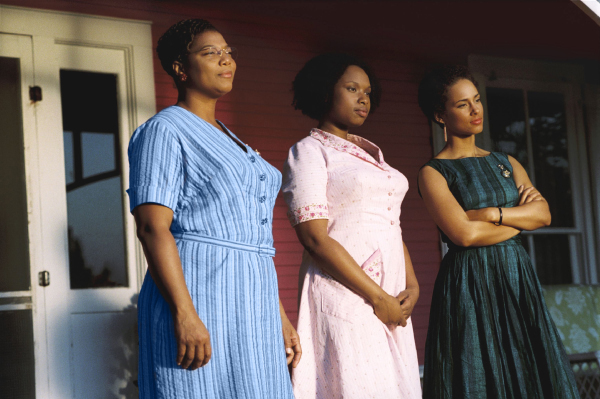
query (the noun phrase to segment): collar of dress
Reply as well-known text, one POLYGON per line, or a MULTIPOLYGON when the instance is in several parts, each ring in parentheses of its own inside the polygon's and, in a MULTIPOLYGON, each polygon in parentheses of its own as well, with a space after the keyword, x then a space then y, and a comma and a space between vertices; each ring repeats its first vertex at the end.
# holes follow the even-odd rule
POLYGON ((344 152, 357 157, 378 167, 385 170, 383 154, 378 146, 371 142, 359 136, 348 134, 347 140, 316 128, 313 128, 310 133, 311 137, 321 142, 324 146, 329 147, 341 152, 344 152))

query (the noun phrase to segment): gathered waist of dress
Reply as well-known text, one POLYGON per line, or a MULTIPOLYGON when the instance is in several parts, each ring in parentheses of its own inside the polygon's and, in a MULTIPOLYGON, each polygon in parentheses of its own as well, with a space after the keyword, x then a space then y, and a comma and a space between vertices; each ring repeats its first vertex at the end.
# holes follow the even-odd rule
POLYGON ((181 233, 172 233, 175 239, 177 239, 193 241, 211 245, 220 246, 232 249, 246 251, 256 253, 260 256, 265 257, 274 257, 276 252, 274 247, 267 245, 257 245, 228 240, 220 238, 207 236, 201 234, 186 232, 181 233))
POLYGON ((476 250, 480 248, 502 247, 505 246, 518 246, 522 245, 521 234, 519 234, 507 240, 493 245, 482 247, 463 247, 456 245, 450 241, 446 242, 448 246, 448 252, 455 252, 471 250, 476 250))

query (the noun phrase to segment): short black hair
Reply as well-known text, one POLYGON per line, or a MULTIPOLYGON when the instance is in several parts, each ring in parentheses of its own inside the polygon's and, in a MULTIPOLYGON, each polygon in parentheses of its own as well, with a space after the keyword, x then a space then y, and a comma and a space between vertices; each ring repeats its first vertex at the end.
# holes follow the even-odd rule
POLYGON ((443 124, 438 122, 435 118, 436 114, 442 114, 445 110, 445 104, 447 100, 447 95, 448 89, 458 81, 462 79, 467 79, 477 86, 477 82, 467 67, 463 65, 446 65, 439 66, 429 71, 420 82, 418 90, 418 104, 422 111, 429 120, 434 122, 443 127, 443 124))
POLYGON ((317 56, 308 61, 296 76, 292 84, 293 96, 292 105, 306 116, 319 121, 331 110, 335 85, 350 65, 359 66, 368 76, 371 85, 370 104, 372 113, 379 106, 381 97, 381 87, 379 81, 368 65, 360 59, 352 55, 341 53, 326 53, 317 56))
POLYGON ((203 19, 189 19, 180 21, 172 26, 159 38, 156 50, 163 68, 171 77, 176 78, 172 65, 176 61, 183 62, 188 53, 195 36, 206 31, 218 31, 211 23, 203 19))

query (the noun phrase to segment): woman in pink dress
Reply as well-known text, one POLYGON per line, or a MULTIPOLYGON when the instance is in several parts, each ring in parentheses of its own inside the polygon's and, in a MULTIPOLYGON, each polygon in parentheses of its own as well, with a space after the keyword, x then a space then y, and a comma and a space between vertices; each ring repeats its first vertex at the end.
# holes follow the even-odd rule
POLYGON ((291 148, 285 165, 282 190, 289 209, 288 216, 305 250, 300 273, 301 289, 298 330, 303 350, 302 362, 293 370, 292 381, 296 399, 312 399, 421 398, 417 355, 410 315, 419 295, 419 289, 408 251, 403 241, 400 220, 401 203, 408 189, 406 177, 385 162, 381 151, 376 145, 361 137, 349 134, 349 129, 361 126, 371 111, 379 105, 381 90, 376 78, 361 60, 342 54, 324 54, 311 59, 297 75, 293 84, 295 108, 318 121, 318 127, 291 148))

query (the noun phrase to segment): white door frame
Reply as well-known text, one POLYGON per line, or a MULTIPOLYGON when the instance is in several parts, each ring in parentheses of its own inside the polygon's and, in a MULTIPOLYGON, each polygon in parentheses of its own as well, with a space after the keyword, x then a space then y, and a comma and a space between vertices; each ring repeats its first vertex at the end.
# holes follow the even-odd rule
MULTIPOLYGON (((30 213, 31 261, 32 286, 38 306, 45 302, 40 310, 46 314, 45 323, 34 325, 36 356, 36 389, 38 398, 70 398, 73 394, 70 366, 68 325, 68 295, 56 290, 69 288, 66 198, 63 163, 56 160, 64 160, 60 92, 59 64, 57 58, 57 46, 65 45, 122 50, 126 60, 126 78, 128 126, 122 126, 121 138, 122 154, 126 154, 127 143, 130 135, 137 126, 152 116, 156 112, 150 23, 146 22, 33 9, 0 5, 0 32, 28 36, 32 42, 33 60, 33 84, 42 87, 42 101, 30 107, 34 110, 33 118, 24 118, 24 134, 28 197, 30 213), (37 273, 43 270, 52 270, 50 287, 42 288, 37 285, 37 273), (64 330, 45 328, 64 322, 64 330), (26 127, 29 122, 33 128, 26 127)), ((128 263, 135 265, 136 275, 129 274, 130 285, 139 292, 146 266, 140 246, 136 244, 133 220, 125 206, 125 234, 128 263)), ((128 183, 128 165, 126 157, 122 157, 123 185, 128 183)), ((128 203, 123 192, 124 205, 128 203)))

